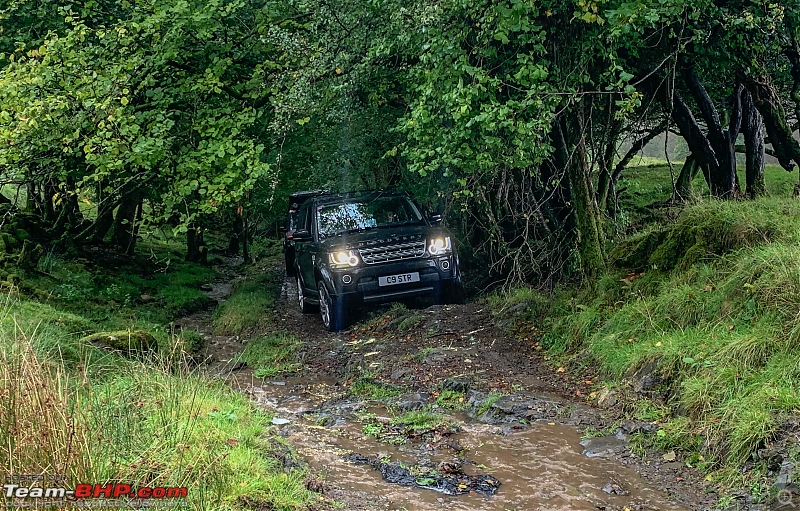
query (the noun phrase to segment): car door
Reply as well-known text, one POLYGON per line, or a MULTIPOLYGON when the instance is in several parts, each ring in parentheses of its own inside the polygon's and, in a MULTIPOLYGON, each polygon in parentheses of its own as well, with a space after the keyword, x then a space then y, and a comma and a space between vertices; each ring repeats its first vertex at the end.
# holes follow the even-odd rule
POLYGON ((302 205, 298 215, 297 231, 305 231, 311 233, 311 240, 299 241, 295 238, 295 257, 297 265, 299 269, 299 275, 302 281, 306 296, 312 297, 317 295, 314 272, 314 257, 315 235, 312 230, 313 224, 313 209, 310 205, 314 202, 309 201, 302 205))

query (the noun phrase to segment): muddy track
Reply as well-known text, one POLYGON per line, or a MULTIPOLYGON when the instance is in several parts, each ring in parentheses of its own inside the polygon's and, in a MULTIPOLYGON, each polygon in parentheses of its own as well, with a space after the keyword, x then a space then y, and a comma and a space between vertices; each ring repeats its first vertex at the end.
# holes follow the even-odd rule
MULTIPOLYGON (((619 414, 590 407, 585 398, 591 390, 593 374, 575 375, 553 367, 536 348, 535 339, 519 339, 502 331, 487 310, 478 303, 362 313, 348 331, 337 334, 326 333, 317 316, 302 314, 296 305, 294 283, 285 278, 267 328, 243 337, 211 335, 209 311, 182 318, 180 325, 200 331, 208 342, 202 359, 209 376, 226 379, 279 419, 275 427, 310 466, 314 477, 310 485, 350 510, 605 510, 642 509, 663 510, 710 509, 715 495, 706 493, 700 477, 682 463, 664 462, 660 456, 642 460, 630 454, 627 436, 650 425, 629 421, 619 422, 619 414), (290 332, 303 341, 299 355, 304 365, 301 373, 262 380, 236 358, 249 339, 276 332, 290 332), (446 418, 450 426, 418 435, 400 431, 391 418, 413 409, 432 410, 446 418), (450 496, 437 481, 467 481, 488 475, 501 483, 495 494, 488 497, 467 487, 450 496), (353 397, 349 390, 357 378, 374 384, 402 389, 402 395, 378 401, 353 397), (461 397, 456 410, 436 408, 436 397, 446 389, 461 397), (614 424, 622 426, 606 436, 582 441, 582 432, 588 427, 602 429, 614 424), (399 467, 407 477, 394 485, 383 477, 399 467), (365 423, 384 432, 381 440, 365 434, 365 423)), ((228 261, 210 293, 220 300, 239 276, 233 261, 228 261)), ((281 271, 268 265, 263 271, 281 271)))

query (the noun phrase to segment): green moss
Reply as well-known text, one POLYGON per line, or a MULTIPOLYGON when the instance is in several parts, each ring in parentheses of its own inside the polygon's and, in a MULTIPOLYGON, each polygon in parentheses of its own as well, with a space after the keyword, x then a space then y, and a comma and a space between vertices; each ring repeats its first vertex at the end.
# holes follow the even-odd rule
POLYGON ((298 349, 301 343, 296 337, 287 333, 283 333, 276 335, 264 336, 249 342, 241 356, 241 360, 247 363, 254 369, 254 374, 258 377, 267 377, 296 372, 302 368, 302 362, 298 356, 298 349))

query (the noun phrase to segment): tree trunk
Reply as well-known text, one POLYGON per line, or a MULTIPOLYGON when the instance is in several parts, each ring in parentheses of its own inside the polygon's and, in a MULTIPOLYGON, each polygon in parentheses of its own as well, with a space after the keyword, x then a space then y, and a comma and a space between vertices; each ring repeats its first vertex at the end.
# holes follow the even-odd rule
POLYGON ((792 39, 792 47, 786 50, 785 53, 791 64, 791 68, 790 72, 793 80, 791 92, 791 97, 794 103, 795 117, 797 122, 800 122, 800 44, 794 36, 792 39))
POLYGON ((237 211, 234 217, 233 224, 232 233, 229 241, 228 250, 228 254, 234 256, 238 255, 240 250, 241 233, 243 228, 242 218, 237 209, 237 211))
POLYGON ((613 108, 609 113, 609 119, 613 119, 609 133, 605 140, 604 149, 601 155, 600 168, 600 173, 598 178, 597 197, 598 207, 601 213, 608 210, 607 205, 613 177, 613 161, 622 128, 622 121, 613 118, 613 108))
POLYGON ((43 207, 41 199, 41 195, 34 181, 29 181, 27 184, 27 204, 26 204, 28 211, 35 214, 40 217, 44 216, 43 215, 43 207))
POLYGON ((242 237, 242 252, 243 258, 246 263, 250 262, 250 254, 249 231, 249 212, 243 212, 242 237))
POLYGON ((676 182, 672 199, 673 202, 684 202, 691 196, 692 190, 692 183, 700 168, 700 166, 693 154, 690 154, 682 167, 680 173, 676 182))
POLYGON ((191 222, 187 229, 187 253, 185 258, 187 261, 194 262, 197 260, 198 254, 198 231, 195 223, 191 222))
POLYGON ((45 221, 51 223, 56 221, 56 217, 55 208, 53 202, 53 198, 56 194, 57 190, 52 181, 50 180, 43 184, 43 190, 44 194, 43 199, 43 217, 45 221))
POLYGON ((663 109, 669 113, 679 132, 686 142, 692 155, 703 171, 710 188, 710 169, 720 166, 716 154, 685 99, 675 91, 668 91, 664 85, 665 82, 658 82, 655 77, 645 83, 662 105, 663 109))
POLYGON ((142 201, 142 194, 137 190, 131 190, 124 194, 116 214, 114 221, 114 229, 112 237, 113 243, 123 251, 127 255, 131 255, 134 253, 136 241, 136 213, 142 201))
POLYGON ((757 79, 744 76, 743 80, 747 89, 751 93, 754 104, 762 116, 769 140, 782 167, 788 171, 792 170, 795 164, 800 164, 800 143, 794 137, 791 129, 786 121, 786 115, 773 85, 767 76, 757 79))
POLYGON ((578 253, 581 261, 581 267, 584 274, 590 282, 595 279, 605 266, 601 225, 601 216, 592 187, 590 169, 588 162, 582 124, 579 118, 575 118, 571 125, 562 120, 558 129, 560 133, 559 138, 566 142, 566 132, 574 142, 567 147, 574 147, 566 169, 570 189, 572 208, 577 234, 578 253))
POLYGON ((709 164, 709 185, 711 195, 719 198, 728 199, 735 198, 737 194, 737 183, 735 149, 735 141, 737 137, 741 118, 741 84, 735 87, 732 99, 733 106, 728 130, 724 130, 717 110, 701 81, 694 67, 686 67, 683 71, 683 77, 688 89, 699 109, 702 116, 706 123, 708 131, 707 139, 716 156, 716 164, 709 164))
POLYGON ((187 253, 185 259, 191 262, 206 263, 207 261, 208 250, 204 240, 204 231, 202 227, 198 226, 195 222, 191 222, 188 227, 187 232, 187 253))
POLYGON ((764 123, 761 115, 756 108, 750 92, 745 91, 743 98, 743 112, 742 131, 744 136, 746 160, 746 196, 751 199, 761 196, 766 195, 766 188, 764 171, 765 157, 764 123))

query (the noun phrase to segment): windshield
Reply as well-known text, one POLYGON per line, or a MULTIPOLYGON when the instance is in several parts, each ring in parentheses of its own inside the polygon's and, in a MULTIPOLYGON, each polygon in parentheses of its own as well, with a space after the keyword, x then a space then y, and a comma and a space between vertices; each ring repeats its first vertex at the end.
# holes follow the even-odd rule
POLYGON ((318 207, 317 214, 320 237, 329 237, 348 231, 421 223, 423 217, 413 203, 404 197, 388 196, 323 205, 318 207))

